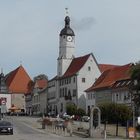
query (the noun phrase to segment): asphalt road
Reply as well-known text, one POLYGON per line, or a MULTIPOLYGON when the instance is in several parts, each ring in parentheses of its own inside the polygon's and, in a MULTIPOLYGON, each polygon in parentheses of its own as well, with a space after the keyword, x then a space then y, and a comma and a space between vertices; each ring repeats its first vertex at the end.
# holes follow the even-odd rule
POLYGON ((14 129, 14 135, 1 134, 0 136, 0 140, 51 140, 49 139, 53 140, 57 140, 61 139, 61 137, 56 135, 47 134, 40 129, 33 128, 30 124, 26 123, 25 120, 19 119, 16 117, 6 117, 5 120, 7 120, 11 122, 12 122, 14 129))
MULTIPOLYGON (((72 139, 77 140, 84 140, 85 138, 81 138, 77 136, 67 137, 61 136, 46 132, 47 131, 42 130, 40 126, 34 126, 38 123, 35 124, 36 120, 37 120, 36 118, 22 117, 18 116, 20 117, 10 116, 12 117, 5 117, 5 120, 7 120, 11 122, 12 122, 14 129, 14 134, 12 135, 4 135, 6 134, 0 135, 0 140, 74 140, 72 139)), ((91 140, 91 138, 87 138, 85 139, 87 140, 91 140)), ((120 140, 122 139, 118 139, 116 140, 120 140)), ((95 137, 94 140, 96 140, 95 137)), ((109 140, 111 140, 110 138, 109 140)))

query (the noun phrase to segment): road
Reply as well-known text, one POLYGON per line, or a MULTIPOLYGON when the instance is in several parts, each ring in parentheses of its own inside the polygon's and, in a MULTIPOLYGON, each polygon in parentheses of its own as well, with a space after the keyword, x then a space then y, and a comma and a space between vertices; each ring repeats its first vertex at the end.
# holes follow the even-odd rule
POLYGON ((32 124, 27 124, 26 121, 19 117, 20 118, 16 117, 6 117, 5 120, 7 120, 11 122, 12 122, 14 129, 14 135, 6 135, 4 134, 0 135, 0 140, 51 140, 49 139, 54 140, 64 139, 62 137, 55 135, 51 134, 47 134, 42 130, 38 128, 38 129, 35 128, 30 125, 32 124))
MULTIPOLYGON (((41 129, 41 126, 37 125, 36 121, 37 119, 38 118, 23 117, 18 116, 20 117, 18 117, 12 116, 10 117, 5 117, 5 120, 7 120, 11 122, 12 122, 14 129, 14 135, 0 135, 0 140, 74 140, 72 139, 77 140, 84 140, 84 138, 81 138, 77 136, 71 136, 73 137, 67 136, 66 137, 62 136, 53 134, 41 129)), ((86 138, 86 140, 91 140, 91 138, 86 138)), ((95 137, 94 140, 96 140, 95 137)))

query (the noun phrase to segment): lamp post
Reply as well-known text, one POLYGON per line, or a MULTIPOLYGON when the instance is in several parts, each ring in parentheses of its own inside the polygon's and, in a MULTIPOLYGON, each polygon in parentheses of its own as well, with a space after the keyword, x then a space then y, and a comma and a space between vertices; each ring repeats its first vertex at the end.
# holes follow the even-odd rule
POLYGON ((133 105, 133 126, 135 129, 135 106, 134 101, 132 105, 133 105))

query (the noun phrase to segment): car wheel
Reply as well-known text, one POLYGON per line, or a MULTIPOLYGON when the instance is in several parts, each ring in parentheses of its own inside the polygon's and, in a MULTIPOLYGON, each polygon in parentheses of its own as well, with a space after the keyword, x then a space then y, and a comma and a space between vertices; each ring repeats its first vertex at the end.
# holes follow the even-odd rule
POLYGON ((11 131, 10 134, 13 135, 13 131, 11 131))

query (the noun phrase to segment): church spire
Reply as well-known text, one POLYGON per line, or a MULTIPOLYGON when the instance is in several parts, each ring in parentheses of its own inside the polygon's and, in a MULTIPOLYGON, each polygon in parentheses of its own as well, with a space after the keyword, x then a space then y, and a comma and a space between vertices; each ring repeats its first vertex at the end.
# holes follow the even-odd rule
POLYGON ((65 8, 66 12, 66 16, 64 22, 65 20, 65 27, 61 30, 60 35, 60 36, 65 35, 75 36, 74 31, 71 29, 70 24, 70 17, 68 15, 68 8, 65 8))

